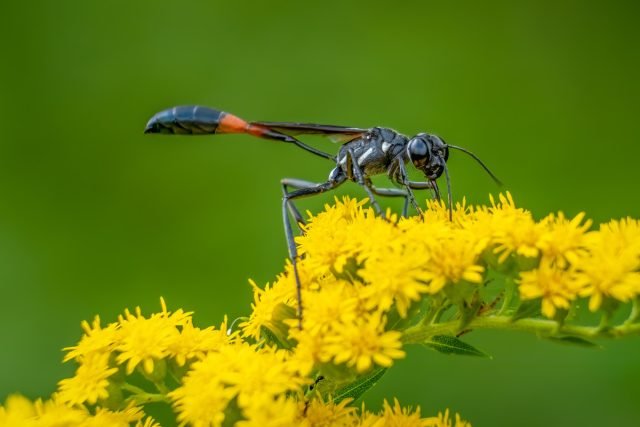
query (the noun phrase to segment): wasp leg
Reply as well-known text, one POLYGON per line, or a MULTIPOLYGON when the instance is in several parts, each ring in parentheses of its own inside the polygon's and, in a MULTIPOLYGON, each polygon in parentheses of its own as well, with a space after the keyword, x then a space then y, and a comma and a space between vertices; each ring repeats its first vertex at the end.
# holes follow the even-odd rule
POLYGON ((389 197, 403 197, 404 201, 402 214, 403 218, 408 216, 408 211, 409 201, 408 194, 406 191, 394 188, 378 188, 372 185, 370 185, 372 192, 380 196, 389 197))
POLYGON ((292 143, 306 151, 321 157, 331 160, 335 162, 337 157, 319 150, 304 143, 293 136, 287 135, 270 129, 262 134, 261 137, 269 139, 277 140, 288 143, 292 143))
POLYGON ((336 156, 323 152, 305 144, 299 140, 293 137, 289 136, 287 142, 290 142, 307 151, 318 156, 331 160, 335 162, 336 160, 336 156))
POLYGON ((429 181, 425 182, 417 181, 411 181, 406 181, 406 186, 412 189, 417 190, 430 189, 432 192, 432 200, 441 200, 439 189, 437 185, 436 181, 429 181))
MULTIPOLYGON (((292 178, 285 178, 281 180, 283 195, 287 195, 289 192, 289 187, 296 189, 300 189, 316 187, 321 184, 303 180, 292 178)), ((303 231, 302 226, 306 224, 305 220, 300 212, 292 201, 289 201, 288 206, 289 212, 294 218, 301 232, 303 231)))
POLYGON ((318 194, 334 189, 346 181, 346 177, 341 168, 337 167, 330 173, 328 181, 311 187, 301 188, 291 192, 287 192, 283 195, 282 204, 282 213, 287 244, 289 256, 292 263, 296 287, 296 293, 298 305, 297 310, 298 323, 301 331, 302 329, 302 322, 303 310, 301 294, 301 285, 297 265, 298 256, 292 228, 289 216, 289 205, 295 199, 312 196, 318 194))
POLYGON ((416 200, 411 186, 408 184, 412 181, 409 181, 407 172, 404 163, 400 158, 397 162, 399 168, 399 172, 398 183, 404 186, 408 194, 409 199, 411 203, 422 218, 423 213, 416 200))
POLYGON ((407 181, 406 184, 409 188, 416 189, 431 189, 433 194, 432 199, 433 200, 441 201, 441 197, 439 189, 436 180, 430 180, 432 181, 423 182, 411 181, 407 181))
POLYGON ((371 188, 372 187, 371 182, 368 178, 366 180, 363 172, 355 159, 353 151, 349 148, 346 155, 346 168, 349 174, 348 178, 353 180, 364 188, 368 195, 371 204, 375 210, 376 214, 384 218, 384 214, 380 206, 374 196, 374 193, 371 188))

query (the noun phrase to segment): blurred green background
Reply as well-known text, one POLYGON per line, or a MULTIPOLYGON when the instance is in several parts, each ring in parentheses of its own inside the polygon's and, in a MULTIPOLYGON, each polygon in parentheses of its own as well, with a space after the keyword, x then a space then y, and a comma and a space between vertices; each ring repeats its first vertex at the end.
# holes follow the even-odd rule
MULTIPOLYGON (((76 342, 80 334, 79 322, 98 313, 111 322, 123 308, 141 305, 146 312, 159 309, 159 296, 165 296, 170 307, 194 310, 198 324, 218 324, 226 312, 233 318, 250 312, 249 276, 263 284, 280 272, 286 255, 280 215, 280 178, 287 176, 322 181, 333 166, 296 148, 242 136, 190 138, 142 135, 143 126, 152 114, 169 106, 196 103, 220 108, 254 120, 312 121, 357 126, 385 125, 406 132, 430 131, 476 152, 497 172, 519 203, 539 216, 558 209, 572 215, 584 210, 597 222, 628 215, 640 217, 637 197, 639 144, 640 54, 639 3, 631 1, 440 2, 340 1, 306 2, 280 1, 112 1, 104 2, 3 0, 0 5, 0 290, 0 400, 18 390, 31 397, 49 395, 74 366, 61 364, 61 348, 76 342)), ((383 398, 398 397, 404 405, 420 405, 427 415, 450 406, 478 426, 514 425, 529 426, 639 424, 640 339, 606 343, 600 352, 556 345, 523 334, 480 332, 469 335, 467 340, 495 356, 493 361, 448 357, 416 347, 366 397, 367 406, 378 408, 383 398)), ((455 153, 450 161, 455 196, 480 203, 499 190, 472 160, 455 153)), ((302 202, 303 208, 318 211, 333 195, 302 202)), ((347 184, 340 192, 365 197, 355 185, 347 184)), ((329 142, 311 139, 316 146, 336 150, 329 142)))

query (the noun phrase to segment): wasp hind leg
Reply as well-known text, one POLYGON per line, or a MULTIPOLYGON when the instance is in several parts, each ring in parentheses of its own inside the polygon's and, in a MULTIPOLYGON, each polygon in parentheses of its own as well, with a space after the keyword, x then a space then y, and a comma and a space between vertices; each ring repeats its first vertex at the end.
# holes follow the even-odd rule
POLYGON ((332 190, 345 182, 346 177, 340 168, 336 167, 330 174, 328 181, 324 183, 315 184, 305 181, 293 179, 282 179, 284 193, 282 201, 282 213, 285 232, 289 256, 292 263, 294 277, 296 285, 298 327, 302 330, 303 309, 301 293, 301 284, 297 266, 298 256, 294 235, 290 220, 289 213, 297 220, 301 217, 299 212, 293 203, 293 200, 320 194, 332 190), (293 184, 301 184, 302 188, 297 189, 291 192, 287 191, 287 186, 297 187, 293 184))
MULTIPOLYGON (((281 182, 283 192, 283 196, 289 195, 289 187, 296 189, 305 189, 317 187, 322 184, 294 178, 283 178, 281 182)), ((288 205, 289 212, 293 217, 297 224, 301 232, 304 232, 303 227, 306 223, 302 215, 296 206, 293 201, 289 200, 288 205)))

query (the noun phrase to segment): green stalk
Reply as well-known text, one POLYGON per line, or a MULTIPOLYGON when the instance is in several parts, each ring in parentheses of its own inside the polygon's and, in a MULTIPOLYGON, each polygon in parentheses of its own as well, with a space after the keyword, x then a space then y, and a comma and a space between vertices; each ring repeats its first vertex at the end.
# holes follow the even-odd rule
POLYGON ((510 307, 515 293, 517 288, 515 281, 510 275, 505 278, 505 289, 503 302, 499 311, 498 315, 504 314, 510 307))
MULTIPOLYGON (((553 336, 558 335, 568 335, 587 339, 608 338, 617 338, 630 335, 640 334, 640 323, 621 325, 604 329, 598 326, 559 325, 558 321, 543 319, 521 319, 514 322, 510 316, 497 316, 476 317, 467 325, 467 329, 497 329, 529 332, 539 335, 553 336)), ((421 343, 434 335, 455 335, 459 328, 459 320, 449 322, 427 325, 419 324, 404 330, 402 341, 406 344, 414 344, 421 343)))
POLYGON ((133 401, 137 404, 142 404, 154 402, 169 402, 168 398, 165 394, 159 393, 148 393, 143 389, 134 385, 125 382, 120 385, 121 389, 133 393, 132 395, 127 398, 127 401, 133 401))

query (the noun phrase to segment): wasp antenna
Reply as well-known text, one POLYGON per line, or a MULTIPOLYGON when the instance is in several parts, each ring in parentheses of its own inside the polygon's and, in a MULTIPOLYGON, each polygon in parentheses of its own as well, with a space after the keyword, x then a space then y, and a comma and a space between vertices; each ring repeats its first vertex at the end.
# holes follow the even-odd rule
POLYGON ((491 171, 484 163, 480 158, 470 151, 462 147, 457 146, 453 145, 447 144, 448 147, 456 149, 463 152, 467 154, 476 160, 482 167, 491 177, 497 185, 502 186, 503 184, 491 171))
POLYGON ((445 162, 444 165, 444 170, 447 183, 448 202, 449 220, 452 221, 452 200, 451 183, 450 178, 446 164, 445 162))

